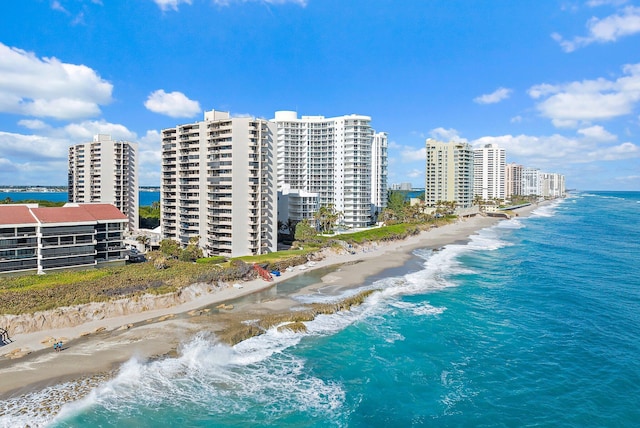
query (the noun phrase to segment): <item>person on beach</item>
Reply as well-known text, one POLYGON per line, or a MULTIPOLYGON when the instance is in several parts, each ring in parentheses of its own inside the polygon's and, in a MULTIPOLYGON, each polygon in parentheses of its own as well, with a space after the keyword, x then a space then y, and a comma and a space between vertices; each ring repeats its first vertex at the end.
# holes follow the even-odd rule
POLYGON ((53 345, 53 348, 55 352, 58 352, 58 344, 56 341, 53 345))

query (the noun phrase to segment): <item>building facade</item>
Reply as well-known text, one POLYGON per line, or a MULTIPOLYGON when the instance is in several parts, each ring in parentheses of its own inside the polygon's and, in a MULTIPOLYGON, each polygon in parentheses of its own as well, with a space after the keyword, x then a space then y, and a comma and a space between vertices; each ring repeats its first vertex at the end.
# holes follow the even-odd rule
POLYGON ((505 198, 510 199, 514 195, 523 195, 522 186, 522 180, 523 166, 518 164, 512 163, 506 164, 505 173, 505 198))
POLYGON ((371 215, 373 220, 376 220, 378 216, 387 205, 388 195, 388 186, 387 182, 388 172, 388 135, 384 132, 378 132, 373 135, 371 159, 371 215))
POLYGON ((524 196, 542 196, 542 176, 540 170, 536 168, 524 167, 522 175, 522 191, 524 196))
POLYGON ((40 208, 37 204, 19 205, 0 205, 0 273, 44 273, 61 269, 94 267, 100 264, 125 264, 126 253, 123 235, 128 223, 128 218, 111 204, 78 204, 68 203, 64 207, 40 208))
POLYGON ((542 190, 541 195, 547 198, 553 198, 564 197, 566 193, 565 183, 565 179, 564 175, 556 173, 541 173, 542 186, 542 190))
POLYGON ((505 200, 505 179, 506 157, 505 150, 500 148, 495 144, 488 144, 481 148, 474 150, 474 195, 480 196, 483 200, 487 201, 496 199, 501 200, 505 200))
MULTIPOLYGON (((287 187, 292 190, 300 190, 310 193, 317 193, 319 206, 331 206, 342 215, 342 223, 349 227, 356 228, 367 227, 371 222, 371 205, 374 198, 378 204, 381 194, 372 195, 372 182, 381 187, 386 181, 386 160, 381 160, 381 156, 386 156, 386 134, 378 137, 376 173, 381 175, 374 180, 372 176, 372 148, 374 140, 374 132, 370 125, 371 117, 359 115, 350 115, 328 118, 321 116, 303 116, 299 119, 295 111, 277 111, 273 120, 277 130, 277 175, 279 191, 287 187)), ((288 220, 280 217, 281 222, 288 220)))
POLYGON ((286 186, 278 192, 278 218, 281 223, 288 226, 290 221, 295 223, 301 221, 306 220, 310 222, 314 222, 314 214, 319 210, 319 199, 317 193, 312 193, 297 189, 292 190, 286 186))
POLYGON ((92 142, 78 144, 70 147, 68 151, 68 201, 74 203, 106 203, 114 205, 129 218, 128 229, 132 231, 138 230, 139 208, 138 177, 138 143, 112 140, 111 135, 99 134, 94 137, 92 142))
POLYGON ((454 142, 442 142, 427 138, 426 145, 425 203, 427 207, 435 207, 442 201, 455 201, 457 209, 464 209, 471 208, 473 203, 474 163, 474 153, 472 148, 468 143, 454 142))
POLYGON ((212 110, 205 113, 203 121, 182 125, 162 130, 161 228, 162 237, 177 240, 184 246, 196 237, 206 256, 220 255, 230 257, 261 254, 277 250, 277 210, 274 137, 274 125, 266 120, 251 118, 231 118, 229 113, 212 110))

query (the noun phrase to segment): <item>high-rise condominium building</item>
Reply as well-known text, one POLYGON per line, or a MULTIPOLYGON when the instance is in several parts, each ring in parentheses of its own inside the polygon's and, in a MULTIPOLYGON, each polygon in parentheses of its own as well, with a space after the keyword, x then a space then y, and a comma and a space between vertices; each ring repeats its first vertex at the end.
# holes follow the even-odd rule
POLYGON ((556 173, 541 173, 542 185, 542 196, 551 198, 564 197, 566 193, 565 184, 565 179, 564 175, 556 173))
POLYGON ((534 168, 524 167, 522 175, 522 195, 529 196, 533 195, 538 196, 542 196, 542 187, 543 183, 542 179, 542 175, 539 169, 534 168))
POLYGON ((471 208, 473 203, 473 178, 474 170, 473 166, 474 158, 473 148, 468 144, 460 142, 442 142, 427 138, 426 143, 427 158, 426 163, 425 198, 425 204, 430 207, 436 207, 440 201, 455 201, 457 208, 471 208))
POLYGON ((510 163, 506 165, 505 172, 505 198, 508 199, 515 195, 523 195, 522 188, 522 180, 523 166, 515 163, 510 163))
POLYGON ((384 132, 379 132, 374 134, 372 143, 371 184, 371 210, 372 218, 375 219, 380 212, 387 206, 388 192, 388 186, 387 182, 388 172, 388 135, 384 132))
POLYGON ((483 200, 490 200, 497 199, 501 200, 505 199, 505 177, 506 155, 505 150, 500 148, 495 144, 487 144, 482 148, 474 150, 474 195, 481 196, 483 200))
MULTIPOLYGON (((321 116, 303 116, 299 119, 295 111, 277 111, 273 120, 277 127, 277 169, 278 189, 302 190, 309 193, 317 193, 319 206, 332 206, 343 215, 342 222, 349 227, 358 228, 368 226, 371 221, 372 187, 372 148, 374 133, 370 125, 371 117, 359 115, 350 115, 328 118, 321 116)), ((379 136, 380 147, 377 171, 381 175, 376 182, 377 187, 386 181, 386 159, 383 163, 380 158, 387 153, 382 147, 387 138, 379 136)))
POLYGON ((192 238, 196 238, 205 254, 233 257, 261 254, 277 250, 277 222, 275 160, 273 135, 275 126, 266 120, 251 118, 231 118, 229 113, 212 110, 205 113, 203 121, 183 125, 162 130, 161 230, 163 238, 175 239, 186 246, 192 238))
POLYGON ((111 135, 99 134, 94 136, 93 141, 74 145, 68 149, 68 201, 75 203, 109 203, 115 205, 128 219, 128 227, 130 231, 137 230, 139 214, 138 171, 138 143, 112 140, 111 135))

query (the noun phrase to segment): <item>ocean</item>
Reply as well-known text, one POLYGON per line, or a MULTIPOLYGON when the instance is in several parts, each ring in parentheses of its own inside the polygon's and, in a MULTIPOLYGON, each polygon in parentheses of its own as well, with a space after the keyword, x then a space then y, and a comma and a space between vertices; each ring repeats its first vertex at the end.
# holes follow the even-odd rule
MULTIPOLYGON (((0 200, 4 200, 5 198, 9 198, 15 202, 25 200, 44 200, 54 202, 67 202, 68 198, 67 192, 0 192, 0 200)), ((160 192, 146 191, 139 191, 139 206, 150 206, 155 201, 160 202, 160 192)))
POLYGON ((353 311, 318 317, 307 324, 307 334, 271 331, 230 348, 217 342, 215 337, 203 335, 186 338, 176 357, 149 361, 132 360, 123 365, 115 378, 99 385, 83 398, 63 406, 57 416, 29 413, 30 404, 44 399, 55 400, 56 387, 0 405, 0 426, 43 425, 58 427, 110 426, 171 427, 277 426, 282 427, 399 427, 420 426, 521 427, 525 426, 602 427, 638 426, 640 422, 640 230, 640 192, 581 192, 537 208, 530 217, 502 221, 474 235, 468 243, 449 245, 439 251, 417 250, 405 267, 392 269, 363 284, 361 289, 382 288, 353 311))

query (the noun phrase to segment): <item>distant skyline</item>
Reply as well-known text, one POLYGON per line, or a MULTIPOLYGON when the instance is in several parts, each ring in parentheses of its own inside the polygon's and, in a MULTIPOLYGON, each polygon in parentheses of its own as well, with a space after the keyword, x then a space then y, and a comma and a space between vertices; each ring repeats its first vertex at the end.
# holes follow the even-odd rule
POLYGON ((2 3, 3 24, 0 28, 0 185, 67 185, 67 148, 101 133, 140 144, 140 186, 160 185, 160 129, 201 120, 204 111, 213 109, 271 119, 277 110, 295 110, 300 115, 338 116, 352 113, 371 116, 373 129, 389 134, 389 184, 407 182, 424 188, 425 139, 465 140, 477 148, 495 142, 506 150, 508 161, 566 175, 566 187, 587 190, 640 190, 640 0, 535 0, 473 2, 466 0, 395 1, 380 0, 140 0, 120 3, 101 0, 29 0, 2 3))

